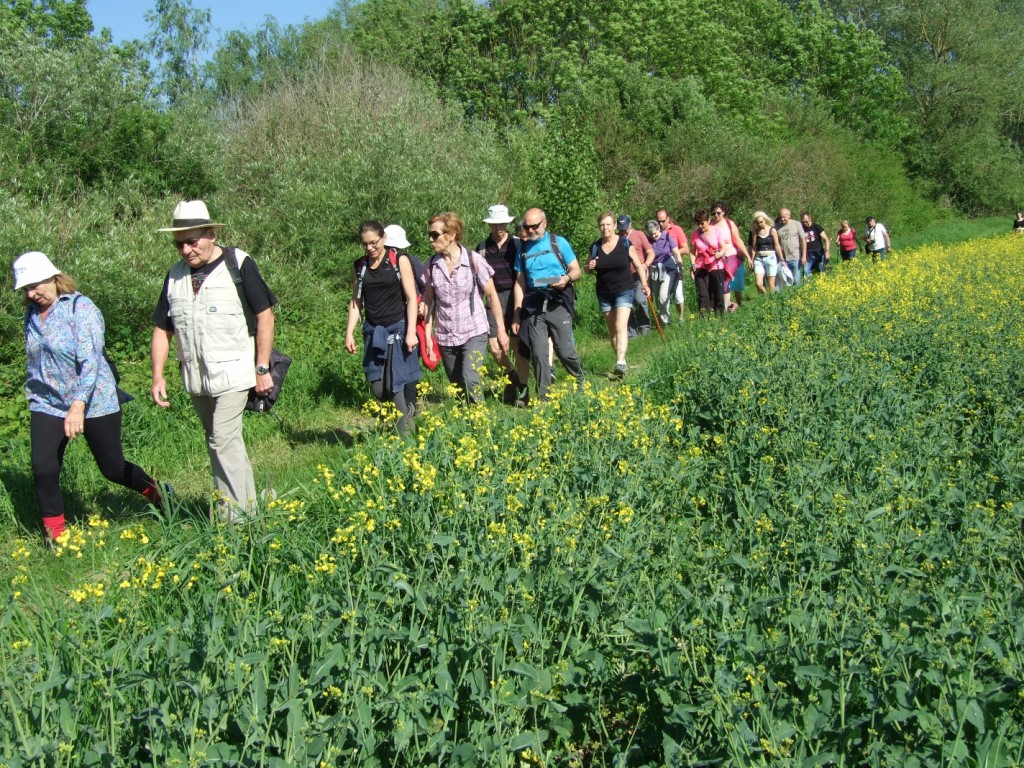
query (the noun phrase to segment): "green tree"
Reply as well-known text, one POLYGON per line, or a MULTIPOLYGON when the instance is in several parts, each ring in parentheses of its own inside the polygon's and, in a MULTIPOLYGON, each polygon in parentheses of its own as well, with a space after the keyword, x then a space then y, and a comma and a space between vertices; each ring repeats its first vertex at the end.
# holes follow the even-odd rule
POLYGON ((85 39, 93 30, 92 19, 86 8, 86 0, 3 0, 0 4, 0 36, 9 39, 19 33, 26 33, 31 37, 59 46, 73 45, 85 39))
POLYGON ((197 9, 192 6, 191 0, 156 0, 153 9, 146 12, 145 19, 152 29, 146 39, 147 48, 157 67, 160 92, 172 106, 201 89, 202 83, 201 57, 209 46, 208 30, 211 24, 211 14, 209 10, 197 9))

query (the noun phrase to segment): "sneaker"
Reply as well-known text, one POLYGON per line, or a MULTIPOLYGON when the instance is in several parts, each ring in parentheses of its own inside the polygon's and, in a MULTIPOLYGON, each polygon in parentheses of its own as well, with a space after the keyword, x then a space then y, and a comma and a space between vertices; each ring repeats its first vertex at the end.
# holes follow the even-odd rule
POLYGON ((618 380, 621 380, 625 378, 627 371, 627 363, 617 363, 611 373, 611 378, 618 380))
POLYGON ((528 387, 523 387, 516 390, 513 406, 517 408, 527 408, 529 405, 530 397, 528 387))

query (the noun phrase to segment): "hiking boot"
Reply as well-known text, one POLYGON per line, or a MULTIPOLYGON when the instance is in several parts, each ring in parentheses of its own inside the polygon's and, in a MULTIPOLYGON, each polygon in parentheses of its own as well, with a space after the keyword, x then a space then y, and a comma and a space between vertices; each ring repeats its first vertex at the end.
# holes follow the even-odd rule
POLYGON ((615 380, 621 380, 625 378, 627 371, 627 363, 617 363, 611 373, 611 378, 615 380))

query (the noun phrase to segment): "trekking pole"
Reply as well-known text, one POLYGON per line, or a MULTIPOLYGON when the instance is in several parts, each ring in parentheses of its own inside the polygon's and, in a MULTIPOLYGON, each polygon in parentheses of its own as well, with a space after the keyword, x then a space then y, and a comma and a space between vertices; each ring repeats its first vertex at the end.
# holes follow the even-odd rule
POLYGON ((658 314, 654 302, 652 293, 649 293, 647 297, 649 307, 658 332, 664 344, 668 344, 661 325, 658 314))

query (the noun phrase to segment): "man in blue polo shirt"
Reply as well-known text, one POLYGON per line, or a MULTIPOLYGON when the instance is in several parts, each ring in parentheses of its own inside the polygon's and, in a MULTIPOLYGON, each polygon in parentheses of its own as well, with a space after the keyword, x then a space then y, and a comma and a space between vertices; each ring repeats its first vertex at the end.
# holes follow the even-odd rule
POLYGON ((523 217, 524 239, 514 267, 517 274, 513 297, 514 305, 512 331, 526 341, 528 348, 533 351, 532 360, 538 397, 544 399, 551 382, 551 366, 546 352, 550 338, 557 356, 570 375, 582 384, 583 372, 573 337, 573 327, 575 295, 572 285, 580 279, 582 273, 570 244, 563 238, 546 232, 546 215, 540 208, 531 208, 523 217))

